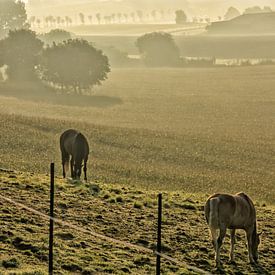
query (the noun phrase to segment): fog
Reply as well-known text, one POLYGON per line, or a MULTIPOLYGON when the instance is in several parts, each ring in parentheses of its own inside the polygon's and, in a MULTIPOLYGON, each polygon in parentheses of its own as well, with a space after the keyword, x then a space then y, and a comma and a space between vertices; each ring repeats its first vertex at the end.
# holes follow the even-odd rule
POLYGON ((38 16, 49 14, 62 16, 67 15, 71 16, 80 12, 87 13, 93 13, 100 12, 104 13, 115 12, 128 12, 139 9, 144 11, 148 11, 153 9, 160 10, 160 9, 169 10, 172 12, 176 9, 184 9, 189 17, 198 16, 207 16, 214 18, 224 15, 228 7, 234 6, 242 12, 246 8, 249 6, 253 6, 257 5, 262 7, 267 5, 275 9, 275 0, 261 0, 260 2, 257 0, 245 0, 241 1, 237 0, 227 0, 223 1, 217 0, 174 0, 170 1, 162 0, 65 0, 24 0, 27 4, 27 9, 29 14, 38 16))

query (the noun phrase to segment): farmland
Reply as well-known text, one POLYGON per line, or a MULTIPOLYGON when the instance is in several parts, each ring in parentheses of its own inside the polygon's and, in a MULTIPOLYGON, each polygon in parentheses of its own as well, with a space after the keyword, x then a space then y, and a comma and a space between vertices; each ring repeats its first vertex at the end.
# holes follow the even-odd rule
MULTIPOLYGON (((64 212, 58 214, 74 222, 80 216, 87 221, 90 211, 94 213, 91 222, 97 231, 113 236, 112 228, 119 228, 115 235, 118 239, 126 239, 131 234, 131 242, 145 241, 144 228, 149 228, 146 238, 148 247, 154 244, 154 231, 155 197, 160 190, 166 195, 167 223, 165 240, 168 254, 208 270, 213 266, 213 254, 203 216, 202 207, 207 196, 213 192, 247 192, 257 204, 260 219, 259 226, 265 233, 260 251, 266 274, 274 268, 272 259, 275 245, 272 241, 274 217, 274 147, 275 95, 273 89, 275 82, 273 65, 256 67, 193 69, 116 69, 111 72, 109 79, 100 87, 93 90, 92 95, 71 95, 61 94, 39 84, 0 84, 0 125, 1 131, 0 166, 16 172, 1 172, 3 194, 37 207, 46 213, 47 189, 49 162, 54 161, 57 165, 57 175, 61 175, 58 142, 60 133, 67 128, 78 128, 88 137, 91 149, 88 171, 89 183, 75 186, 58 178, 58 193, 64 212), (121 229, 115 217, 121 214, 143 220, 134 233, 126 226, 121 229), (100 192, 96 195, 91 192, 92 185, 98 185, 100 192), (78 195, 84 197, 85 207, 80 204, 78 195), (97 215, 102 215, 102 210, 105 218, 95 221, 97 215), (189 242, 184 252, 181 245, 189 242), (168 235, 178 237, 172 240, 168 235), (186 203, 193 207, 181 206, 186 203), (112 214, 106 213, 112 208, 112 214)), ((105 272, 108 267, 122 275, 127 269, 137 273, 152 274, 154 258, 133 259, 129 252, 123 265, 119 256, 123 250, 108 246, 113 253, 105 254, 103 244, 94 244, 80 255, 78 246, 83 238, 73 231, 73 242, 58 243, 58 254, 61 262, 64 245, 70 252, 66 263, 76 261, 83 273, 88 261, 87 255, 93 255, 98 272, 105 272), (101 263, 103 256, 111 259, 109 265, 101 263)), ((5 251, 11 249, 14 238, 19 237, 29 244, 35 236, 39 239, 38 245, 45 254, 45 227, 39 225, 39 219, 26 217, 24 227, 10 205, 7 211, 1 214, 5 222, 4 236, 10 220, 14 222, 10 230, 12 234, 1 248, 5 251), (30 237, 26 232, 25 224, 37 233, 30 237)), ((246 263, 246 251, 242 234, 240 245, 238 268, 240 272, 250 274, 254 271, 246 263)), ((16 250, 26 271, 33 261, 45 271, 45 263, 33 251, 27 261, 23 253, 16 250)), ((181 270, 166 263, 165 269, 167 273, 186 274, 181 270)), ((226 264, 225 269, 231 274, 235 268, 226 264)), ((83 225, 80 219, 77 225, 83 225)), ((128 224, 134 226, 129 219, 128 224)))

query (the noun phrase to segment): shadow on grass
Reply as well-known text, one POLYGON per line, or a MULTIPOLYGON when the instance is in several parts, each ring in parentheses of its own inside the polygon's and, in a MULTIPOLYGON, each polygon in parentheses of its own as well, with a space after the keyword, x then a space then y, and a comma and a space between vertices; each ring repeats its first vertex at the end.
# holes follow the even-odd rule
POLYGON ((35 102, 40 102, 57 105, 71 106, 84 107, 92 107, 107 108, 116 105, 124 103, 119 97, 104 96, 98 95, 79 95, 58 93, 52 88, 45 86, 38 82, 24 82, 22 83, 0 83, 0 96, 13 97, 22 100, 30 101, 35 102))
MULTIPOLYGON (((212 270, 212 274, 228 274, 228 270, 234 270, 234 274, 248 274, 242 270, 238 265, 236 262, 230 262, 228 266, 224 267, 222 264, 219 268, 214 268, 216 269, 212 270)), ((253 270, 253 274, 271 274, 270 272, 261 265, 259 264, 248 264, 251 266, 251 270, 253 270)))
POLYGON ((262 266, 261 264, 257 263, 258 264, 253 264, 252 267, 256 275, 257 274, 271 274, 270 271, 269 271, 262 266))

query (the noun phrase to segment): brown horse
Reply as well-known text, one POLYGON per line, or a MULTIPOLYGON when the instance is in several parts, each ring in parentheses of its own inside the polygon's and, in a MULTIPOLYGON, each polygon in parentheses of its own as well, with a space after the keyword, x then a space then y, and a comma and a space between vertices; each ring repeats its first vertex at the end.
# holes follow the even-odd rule
POLYGON ((220 249, 228 227, 230 229, 231 243, 230 259, 232 263, 234 261, 234 257, 233 253, 235 240, 235 229, 243 229, 246 233, 248 245, 248 251, 250 263, 255 263, 258 259, 258 246, 260 242, 259 235, 261 234, 257 234, 256 215, 256 211, 253 202, 246 194, 241 192, 235 195, 223 194, 215 194, 209 197, 205 206, 205 214, 206 220, 210 228, 212 238, 212 242, 215 250, 216 267, 220 267, 220 249))
POLYGON ((77 131, 72 129, 69 129, 62 133, 60 137, 60 147, 62 158, 63 177, 66 178, 66 170, 68 170, 69 162, 70 160, 71 171, 71 175, 72 179, 80 180, 82 166, 82 162, 84 162, 84 178, 87 182, 87 163, 89 152, 89 146, 87 140, 84 135, 77 131))

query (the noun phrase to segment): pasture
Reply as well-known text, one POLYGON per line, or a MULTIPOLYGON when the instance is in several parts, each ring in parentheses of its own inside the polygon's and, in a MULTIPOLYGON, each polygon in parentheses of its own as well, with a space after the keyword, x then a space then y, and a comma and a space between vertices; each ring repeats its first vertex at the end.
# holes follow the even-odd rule
MULTIPOLYGON (((261 271, 269 274, 274 268, 274 199, 275 97, 273 89, 275 82, 275 67, 262 66, 256 67, 196 69, 115 69, 103 86, 96 88, 91 95, 78 96, 57 94, 53 91, 38 84, 0 84, 0 166, 21 172, 1 172, 1 194, 13 197, 46 212, 47 206, 48 177, 49 163, 53 160, 57 165, 57 174, 61 177, 61 160, 58 143, 60 133, 67 128, 77 128, 88 137, 91 151, 88 167, 88 184, 72 185, 64 180, 58 179, 59 217, 74 221, 79 225, 92 226, 96 231, 150 247, 154 244, 155 233, 154 229, 156 210, 155 199, 157 192, 163 191, 166 199, 164 241, 168 254, 208 270, 214 266, 213 253, 202 211, 202 207, 208 195, 214 192, 247 192, 256 203, 259 214, 259 227, 264 231, 263 242, 260 248, 260 261, 264 267, 261 271), (126 225, 117 218, 128 217, 126 225), (99 187, 95 194, 93 190, 94 185, 99 187)), ((154 259, 143 255, 136 255, 124 250, 91 240, 74 231, 67 234, 62 230, 57 246, 59 266, 66 266, 68 272, 72 272, 71 268, 76 268, 76 272, 88 272, 87 263, 93 261, 97 272, 115 272, 122 274, 130 270, 135 274, 152 274, 154 259)), ((7 210, 0 212, 5 223, 1 234, 5 236, 10 232, 5 242, 0 243, 2 251, 9 251, 18 245, 15 239, 18 235, 23 243, 32 243, 33 238, 38 238, 39 251, 44 251, 43 255, 37 255, 37 248, 30 252, 13 250, 26 270, 35 263, 45 271, 43 256, 46 252, 46 229, 36 217, 22 217, 9 205, 7 210), (13 220, 11 230, 7 228, 13 220), (33 230, 36 234, 26 234, 33 230)), ((237 266, 225 265, 226 273, 231 274, 237 270, 243 275, 257 271, 248 265, 243 233, 235 249, 238 256, 237 266)), ((186 274, 183 270, 166 262, 164 269, 168 274, 186 274)), ((225 248, 228 253, 228 239, 225 248)), ((7 252, 1 258, 7 258, 7 252)))
POLYGON ((214 192, 219 191, 234 192, 241 191, 248 192, 253 198, 274 204, 274 192, 271 188, 274 183, 274 111, 275 95, 273 89, 275 82, 274 75, 275 67, 248 67, 242 68, 185 69, 131 69, 115 70, 111 73, 108 81, 94 91, 94 96, 57 95, 53 92, 35 85, 14 87, 1 85, 1 139, 0 164, 5 167, 34 172, 46 172, 50 161, 60 162, 58 143, 59 133, 68 128, 76 128, 82 131, 89 139, 91 150, 88 172, 92 180, 141 186, 147 189, 176 190, 187 192, 214 192))

